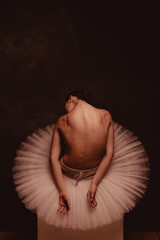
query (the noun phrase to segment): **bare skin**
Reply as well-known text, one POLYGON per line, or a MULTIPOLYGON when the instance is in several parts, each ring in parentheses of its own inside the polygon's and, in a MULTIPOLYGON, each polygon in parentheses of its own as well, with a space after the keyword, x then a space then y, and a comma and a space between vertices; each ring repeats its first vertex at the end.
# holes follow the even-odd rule
POLYGON ((81 100, 74 96, 71 96, 69 100, 65 104, 65 109, 67 113, 58 119, 54 130, 51 148, 51 152, 50 156, 53 173, 59 192, 59 205, 57 211, 61 213, 67 213, 68 215, 71 206, 70 201, 66 187, 64 181, 60 163, 59 160, 60 155, 63 155, 63 159, 64 163, 70 167, 78 169, 87 169, 92 168, 99 165, 97 170, 91 182, 91 184, 87 194, 87 197, 89 205, 94 208, 97 206, 97 202, 95 196, 99 182, 100 182, 107 170, 109 166, 113 156, 114 150, 114 134, 112 118, 110 113, 106 110, 96 108, 82 100, 81 100))

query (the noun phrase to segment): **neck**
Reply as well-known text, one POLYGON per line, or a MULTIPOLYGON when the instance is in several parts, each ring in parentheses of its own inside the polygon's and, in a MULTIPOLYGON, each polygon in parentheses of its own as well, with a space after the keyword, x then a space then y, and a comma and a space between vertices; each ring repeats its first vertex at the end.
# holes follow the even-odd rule
POLYGON ((79 99, 76 103, 76 106, 80 106, 78 107, 86 105, 87 103, 83 100, 79 99))

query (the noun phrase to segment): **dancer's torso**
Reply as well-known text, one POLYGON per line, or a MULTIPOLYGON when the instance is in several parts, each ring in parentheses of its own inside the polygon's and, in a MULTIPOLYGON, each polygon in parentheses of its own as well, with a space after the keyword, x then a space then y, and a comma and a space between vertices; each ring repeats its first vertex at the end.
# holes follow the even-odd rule
POLYGON ((78 107, 73 111, 61 117, 60 120, 59 129, 61 137, 62 143, 62 148, 63 160, 65 164, 73 168, 80 169, 85 169, 92 168, 98 165, 102 159, 105 153, 108 131, 110 120, 108 111, 96 108, 90 105, 86 105, 83 107, 78 107))

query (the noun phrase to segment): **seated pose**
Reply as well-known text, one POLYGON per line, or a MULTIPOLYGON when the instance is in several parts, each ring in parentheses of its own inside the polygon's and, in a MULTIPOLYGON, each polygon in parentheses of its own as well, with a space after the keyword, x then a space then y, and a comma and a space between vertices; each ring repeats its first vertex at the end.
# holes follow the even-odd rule
POLYGON ((85 230, 100 227, 122 219, 125 213, 133 209, 140 198, 142 198, 147 188, 149 172, 150 171, 148 157, 142 144, 134 134, 118 123, 113 121, 110 112, 106 110, 97 108, 91 105, 87 94, 82 91, 74 91, 66 97, 65 106, 66 114, 58 118, 55 124, 48 124, 43 128, 39 128, 29 136, 27 136, 25 141, 21 143, 14 159, 13 174, 13 179, 18 196, 28 209, 37 214, 37 216, 49 224, 58 227, 85 230))

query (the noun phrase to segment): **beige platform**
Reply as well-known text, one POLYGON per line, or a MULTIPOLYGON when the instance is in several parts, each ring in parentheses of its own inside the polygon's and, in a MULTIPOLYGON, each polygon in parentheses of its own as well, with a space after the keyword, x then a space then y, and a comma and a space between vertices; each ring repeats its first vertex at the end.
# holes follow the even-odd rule
POLYGON ((38 218, 37 219, 37 225, 38 223, 37 229, 38 233, 37 234, 38 240, 123 240, 123 219, 114 223, 110 224, 112 225, 107 225, 104 227, 98 228, 94 230, 90 231, 91 230, 79 231, 81 230, 64 229, 55 227, 47 224, 42 220, 38 218))

